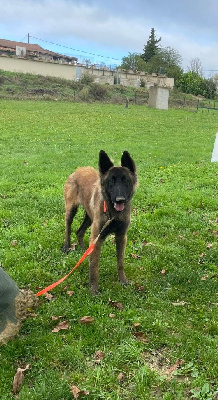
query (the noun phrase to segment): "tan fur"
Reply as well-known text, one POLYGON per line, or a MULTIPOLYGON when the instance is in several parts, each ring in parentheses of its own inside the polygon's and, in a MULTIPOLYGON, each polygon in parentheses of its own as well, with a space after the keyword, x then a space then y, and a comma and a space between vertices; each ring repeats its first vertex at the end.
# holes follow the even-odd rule
MULTIPOLYGON (((127 232, 130 221, 131 205, 131 199, 135 189, 137 179, 134 162, 129 155, 128 152, 124 152, 123 163, 130 163, 131 170, 127 167, 114 167, 106 154, 101 150, 99 165, 100 173, 91 167, 81 167, 69 176, 65 184, 64 190, 65 204, 65 240, 63 250, 68 251, 70 247, 71 224, 80 204, 85 210, 85 215, 84 220, 76 233, 80 245, 84 246, 83 240, 86 229, 91 226, 90 244, 93 242, 100 233, 100 235, 93 251, 90 255, 90 270, 89 281, 91 292, 95 294, 98 290, 98 276, 99 262, 101 246, 108 234, 115 233, 115 237, 117 258, 118 278, 124 284, 129 283, 124 272, 124 257, 127 238, 127 232), (113 202, 107 192, 107 180, 110 180, 109 174, 114 172, 123 175, 129 180, 131 188, 124 209, 120 213, 115 208, 113 202), (110 219, 111 223, 107 226, 107 230, 102 231, 102 226, 110 219), (103 212, 103 202, 107 201, 107 212, 103 212), (104 171, 101 170, 101 164, 104 171)), ((116 193, 120 192, 119 186, 116 193)))

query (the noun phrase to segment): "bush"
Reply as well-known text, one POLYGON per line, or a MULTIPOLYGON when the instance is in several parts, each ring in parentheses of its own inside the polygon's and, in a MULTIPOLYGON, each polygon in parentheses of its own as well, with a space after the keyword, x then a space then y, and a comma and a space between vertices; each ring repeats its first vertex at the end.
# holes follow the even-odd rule
POLYGON ((94 76, 87 73, 83 75, 82 75, 79 81, 81 84, 88 85, 92 84, 94 81, 94 76))
POLYGON ((216 93, 216 86, 215 82, 211 79, 205 79, 195 72, 188 72, 183 74, 179 80, 177 85, 180 90, 185 93, 189 93, 195 95, 195 96, 200 95, 201 95, 207 98, 214 98, 216 93))
POLYGON ((100 84, 94 83, 91 86, 90 94, 92 95, 95 100, 104 100, 107 96, 107 87, 104 86, 100 84))

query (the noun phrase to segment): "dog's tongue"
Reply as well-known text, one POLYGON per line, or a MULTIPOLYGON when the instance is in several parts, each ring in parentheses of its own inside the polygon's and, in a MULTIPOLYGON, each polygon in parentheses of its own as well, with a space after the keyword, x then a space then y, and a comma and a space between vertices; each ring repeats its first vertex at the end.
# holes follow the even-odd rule
POLYGON ((114 206, 115 210, 120 212, 124 210, 124 203, 114 203, 114 206))

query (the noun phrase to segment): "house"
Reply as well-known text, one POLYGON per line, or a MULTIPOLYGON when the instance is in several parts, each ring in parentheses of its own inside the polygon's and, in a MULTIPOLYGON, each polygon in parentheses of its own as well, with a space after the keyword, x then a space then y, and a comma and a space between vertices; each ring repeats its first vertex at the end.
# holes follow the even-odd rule
POLYGON ((42 60, 46 61, 63 63, 68 64, 74 64, 78 61, 76 57, 67 56, 52 52, 43 48, 37 44, 33 44, 13 41, 10 40, 0 39, 0 56, 24 58, 36 60, 42 60))

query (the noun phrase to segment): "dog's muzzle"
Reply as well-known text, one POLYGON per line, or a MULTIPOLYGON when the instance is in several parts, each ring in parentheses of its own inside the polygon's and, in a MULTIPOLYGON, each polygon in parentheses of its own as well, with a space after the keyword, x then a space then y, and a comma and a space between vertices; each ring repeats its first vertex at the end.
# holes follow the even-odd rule
POLYGON ((126 199, 123 197, 117 197, 115 202, 114 203, 114 207, 116 211, 120 212, 124 210, 125 204, 126 199))

